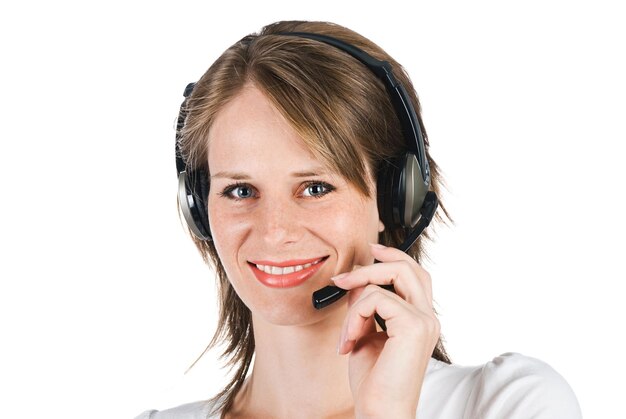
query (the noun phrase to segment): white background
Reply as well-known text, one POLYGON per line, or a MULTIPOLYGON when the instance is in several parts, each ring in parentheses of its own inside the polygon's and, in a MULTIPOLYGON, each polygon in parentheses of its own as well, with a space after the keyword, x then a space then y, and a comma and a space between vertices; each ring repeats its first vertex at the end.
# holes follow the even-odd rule
POLYGON ((2 417, 129 418, 148 408, 163 408, 208 397, 222 384, 216 352, 210 352, 187 376, 182 374, 208 343, 216 324, 212 276, 181 227, 176 211, 173 127, 185 84, 196 80, 229 45, 266 24, 281 19, 329 20, 348 26, 375 41, 406 67, 420 96, 433 155, 443 169, 450 190, 443 197, 457 224, 440 230, 426 266, 433 276, 435 297, 449 353, 456 363, 480 364, 503 352, 514 351, 546 360, 570 382, 587 418, 611 418, 623 413, 624 339, 624 218, 625 64, 625 18, 616 1, 414 2, 411 11, 401 2, 338 1, 190 2, 23 2, 0 6, 1 172, 0 265, 0 409, 2 417))

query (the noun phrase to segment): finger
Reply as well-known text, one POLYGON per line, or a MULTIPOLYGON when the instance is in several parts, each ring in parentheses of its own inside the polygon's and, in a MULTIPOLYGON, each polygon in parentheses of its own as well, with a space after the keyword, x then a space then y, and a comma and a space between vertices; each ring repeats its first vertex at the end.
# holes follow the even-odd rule
POLYGON ((360 297, 348 311, 342 328, 341 341, 354 340, 376 329, 369 329, 365 327, 374 321, 374 314, 378 314, 384 319, 391 316, 389 312, 376 312, 374 305, 372 305, 375 301, 379 301, 383 298, 388 302, 395 302, 396 305, 405 307, 411 311, 417 312, 418 309, 410 305, 399 296, 392 292, 375 285, 369 285, 364 288, 360 288, 362 292, 360 297), (366 304, 362 303, 366 300, 366 304))
POLYGON ((379 263, 358 268, 348 273, 331 278, 338 287, 348 290, 356 289, 370 284, 383 285, 394 285, 395 292, 406 301, 414 305, 419 305, 424 304, 428 307, 432 307, 432 289, 430 275, 425 271, 417 273, 413 266, 414 263, 402 260, 390 262, 379 263))
POLYGON ((414 270, 417 276, 428 280, 423 283, 431 300, 432 300, 432 284, 430 274, 410 255, 396 248, 386 246, 376 243, 370 243, 371 252, 375 259, 381 262, 387 262, 401 260, 407 261, 414 270))
POLYGON ((371 252, 375 259, 381 262, 387 262, 399 260, 404 260, 412 263, 417 273, 422 273, 427 274, 428 272, 410 255, 396 248, 387 246, 381 244, 375 243, 370 243, 371 252))
POLYGON ((419 315, 418 311, 396 295, 379 287, 373 286, 367 286, 359 300, 350 309, 348 313, 343 327, 338 349, 339 354, 350 352, 358 339, 365 335, 364 330, 368 321, 371 321, 372 316, 377 313, 384 319, 387 325, 387 333, 390 337, 397 333, 398 328, 410 328, 411 321, 419 315))

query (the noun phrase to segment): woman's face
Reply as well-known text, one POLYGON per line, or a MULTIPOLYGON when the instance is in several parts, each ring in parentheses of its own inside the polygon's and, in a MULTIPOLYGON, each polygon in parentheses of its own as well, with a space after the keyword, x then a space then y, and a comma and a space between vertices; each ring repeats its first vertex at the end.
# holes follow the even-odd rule
MULTIPOLYGON (((337 303, 319 312, 312 307, 311 298, 314 291, 330 284, 329 277, 351 270, 353 266, 373 263, 368 244, 377 242, 378 234, 382 230, 375 199, 365 197, 339 175, 328 170, 317 157, 309 152, 298 135, 266 97, 254 86, 249 85, 219 112, 210 130, 208 152, 211 177, 208 204, 211 231, 219 257, 236 292, 254 314, 274 324, 308 324, 320 319, 342 304, 337 303)), ((368 179, 374 191, 373 180, 368 179)))

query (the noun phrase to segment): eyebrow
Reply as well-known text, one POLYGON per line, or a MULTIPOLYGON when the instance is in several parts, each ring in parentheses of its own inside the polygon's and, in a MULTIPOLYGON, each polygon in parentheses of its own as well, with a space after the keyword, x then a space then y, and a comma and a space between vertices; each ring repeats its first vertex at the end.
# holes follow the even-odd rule
MULTIPOLYGON (((209 176, 212 179, 223 178, 235 180, 249 180, 253 178, 245 173, 237 172, 221 171, 209 176)), ((291 173, 290 176, 296 178, 313 177, 325 175, 327 174, 327 171, 322 168, 315 168, 312 170, 300 171, 291 173)))
POLYGON ((244 173, 240 173, 224 171, 221 171, 209 176, 212 179, 219 178, 223 178, 237 180, 247 180, 252 178, 248 175, 244 173))

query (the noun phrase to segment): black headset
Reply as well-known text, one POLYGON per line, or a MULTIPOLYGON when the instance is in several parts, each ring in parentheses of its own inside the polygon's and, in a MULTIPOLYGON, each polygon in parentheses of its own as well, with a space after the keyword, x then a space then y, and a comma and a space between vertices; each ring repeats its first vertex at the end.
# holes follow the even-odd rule
MULTIPOLYGON (((365 65, 384 83, 400 123, 408 151, 403 155, 382 165, 377 176, 377 200, 380 217, 386 227, 391 229, 402 228, 406 230, 405 242, 399 247, 404 251, 408 250, 422 232, 429 224, 438 206, 437 198, 434 192, 429 191, 430 179, 430 171, 420 124, 414 108, 405 88, 394 77, 390 63, 378 60, 356 47, 337 39, 324 35, 300 32, 286 32, 279 35, 294 36, 316 40, 333 46, 347 53, 365 65)), ((181 211, 192 233, 200 240, 211 240, 207 206, 207 199, 209 190, 208 173, 203 169, 188 170, 180 149, 180 138, 187 114, 186 102, 196 83, 190 83, 186 88, 177 123, 176 138, 176 161, 179 183, 178 201, 181 211)))

